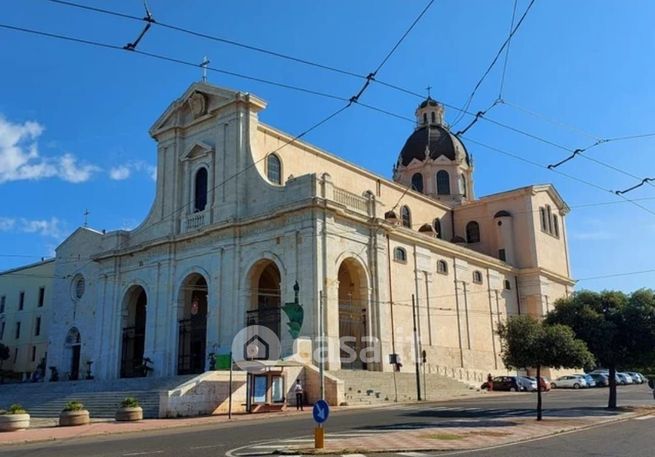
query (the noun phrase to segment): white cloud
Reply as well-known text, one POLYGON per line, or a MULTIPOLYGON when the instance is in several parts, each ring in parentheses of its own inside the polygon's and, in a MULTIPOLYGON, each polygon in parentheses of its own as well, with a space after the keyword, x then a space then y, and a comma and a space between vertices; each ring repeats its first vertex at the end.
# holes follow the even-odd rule
POLYGON ((9 231, 13 229, 16 223, 15 219, 3 217, 0 217, 0 231, 9 231))
POLYGON ((120 166, 111 168, 109 172, 110 178, 113 180, 124 180, 130 177, 131 173, 131 168, 125 165, 120 166))
POLYGON ((36 219, 14 218, 0 217, 0 231, 9 231, 27 233, 33 233, 54 238, 60 238, 65 234, 65 230, 61 226, 61 222, 57 217, 52 217, 49 219, 36 219))
POLYGON ((68 182, 75 183, 85 182, 90 179, 93 173, 100 170, 97 166, 79 163, 74 155, 67 153, 60 156, 42 157, 39 153, 37 140, 44 131, 44 127, 37 122, 29 121, 22 123, 13 123, 0 115, 0 183, 21 180, 35 180, 56 177, 68 182))
POLYGON ((151 179, 156 180, 156 174, 157 172, 156 167, 145 162, 141 161, 135 161, 133 162, 129 162, 113 167, 109 171, 109 177, 113 180, 124 180, 129 178, 133 172, 145 172, 151 179))
POLYGON ((581 232, 575 231, 570 234, 570 236, 572 239, 588 241, 609 240, 615 238, 614 234, 601 230, 596 231, 589 231, 581 232))

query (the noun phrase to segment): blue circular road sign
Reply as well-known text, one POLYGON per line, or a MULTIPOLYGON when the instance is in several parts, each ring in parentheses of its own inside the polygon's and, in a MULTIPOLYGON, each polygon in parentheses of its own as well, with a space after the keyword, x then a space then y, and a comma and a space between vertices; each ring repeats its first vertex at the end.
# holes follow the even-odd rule
POLYGON ((320 424, 326 421, 329 415, 329 406, 325 400, 319 400, 314 404, 313 409, 313 417, 316 423, 320 424))

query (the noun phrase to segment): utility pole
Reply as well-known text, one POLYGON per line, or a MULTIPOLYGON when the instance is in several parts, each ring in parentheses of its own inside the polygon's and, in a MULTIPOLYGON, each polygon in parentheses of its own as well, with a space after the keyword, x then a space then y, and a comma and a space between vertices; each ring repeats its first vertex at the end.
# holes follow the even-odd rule
POLYGON ((416 381, 417 397, 418 401, 422 401, 421 394, 420 369, 419 352, 418 344, 417 327, 417 322, 415 300, 415 296, 416 295, 412 294, 412 306, 413 322, 413 326, 415 357, 415 367, 416 381))
POLYGON ((320 399, 324 401, 324 360, 325 356, 324 349, 324 332, 323 328, 324 324, 323 313, 323 290, 319 291, 318 322, 318 329, 320 346, 319 357, 320 381, 320 399))

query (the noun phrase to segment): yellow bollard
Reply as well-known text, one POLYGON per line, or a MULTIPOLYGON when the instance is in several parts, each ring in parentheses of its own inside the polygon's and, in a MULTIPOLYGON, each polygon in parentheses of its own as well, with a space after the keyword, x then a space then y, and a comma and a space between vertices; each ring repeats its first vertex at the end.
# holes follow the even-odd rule
POLYGON ((321 426, 317 426, 319 427, 315 427, 314 432, 315 445, 315 449, 323 449, 324 447, 324 428, 321 426))

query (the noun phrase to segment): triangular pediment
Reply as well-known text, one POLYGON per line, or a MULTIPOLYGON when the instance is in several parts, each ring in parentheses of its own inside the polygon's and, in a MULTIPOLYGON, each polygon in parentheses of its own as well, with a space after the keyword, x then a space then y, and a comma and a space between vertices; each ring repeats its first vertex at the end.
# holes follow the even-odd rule
POLYGON ((164 112, 151 127, 149 133, 153 137, 171 128, 189 126, 208 117, 213 112, 232 103, 240 101, 247 101, 254 105, 257 111, 265 107, 265 102, 251 95, 236 91, 219 87, 203 82, 197 82, 190 85, 181 97, 170 104, 164 112))
POLYGON ((197 142, 187 147, 181 157, 181 160, 192 160, 204 157, 214 152, 214 146, 209 144, 205 142, 197 142))

